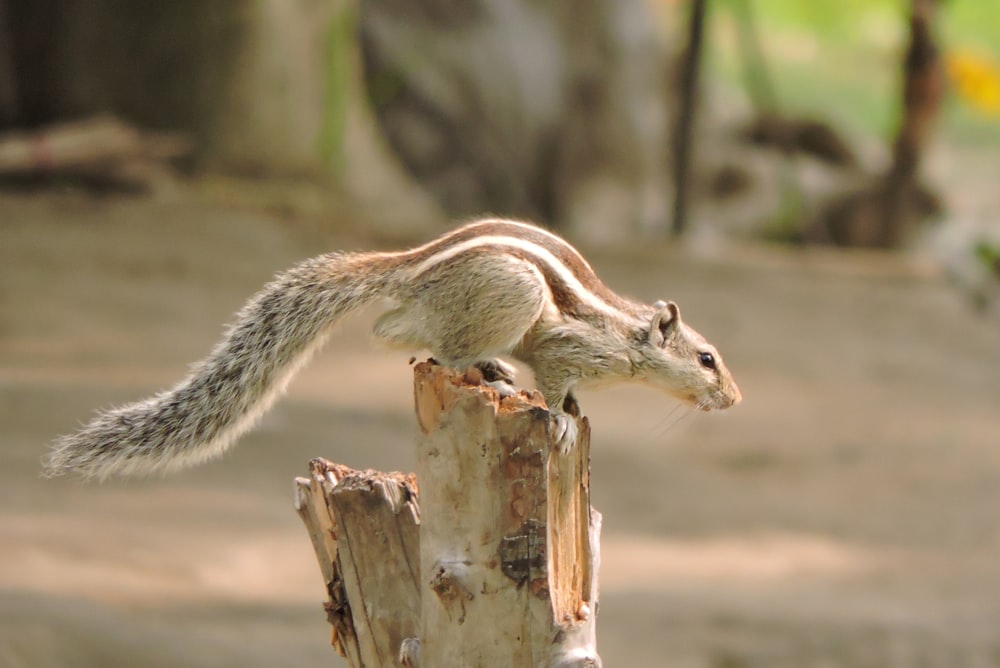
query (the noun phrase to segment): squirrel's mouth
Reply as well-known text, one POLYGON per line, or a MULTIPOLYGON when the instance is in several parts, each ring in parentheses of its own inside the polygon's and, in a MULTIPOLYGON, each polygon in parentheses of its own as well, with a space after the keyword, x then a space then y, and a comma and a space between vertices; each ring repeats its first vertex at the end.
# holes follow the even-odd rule
POLYGON ((710 391, 706 396, 700 397, 694 394, 689 395, 685 398, 695 409, 707 412, 714 410, 724 410, 732 407, 742 401, 742 394, 736 385, 734 383, 724 390, 720 389, 710 391))

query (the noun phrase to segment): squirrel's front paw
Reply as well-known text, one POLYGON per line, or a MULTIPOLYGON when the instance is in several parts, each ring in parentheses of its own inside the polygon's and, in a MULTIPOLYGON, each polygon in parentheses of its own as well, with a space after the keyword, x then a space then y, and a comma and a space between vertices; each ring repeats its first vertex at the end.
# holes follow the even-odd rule
POLYGON ((552 414, 555 425, 556 444, 561 455, 567 455, 575 446, 578 435, 578 429, 576 421, 573 417, 564 413, 552 414))

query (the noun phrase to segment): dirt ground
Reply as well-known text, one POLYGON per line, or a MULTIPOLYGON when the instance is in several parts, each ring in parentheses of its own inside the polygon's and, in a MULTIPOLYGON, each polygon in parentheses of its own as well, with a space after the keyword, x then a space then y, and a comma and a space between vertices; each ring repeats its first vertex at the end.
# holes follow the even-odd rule
MULTIPOLYGON (((1000 665, 1000 329, 974 315, 933 269, 882 257, 746 249, 692 257, 688 252, 649 245, 590 254, 609 285, 639 298, 677 300, 687 320, 720 346, 744 393, 744 404, 725 414, 692 414, 649 388, 621 388, 583 394, 580 401, 593 424, 593 503, 605 514, 598 647, 606 665, 693 668, 880 666, 962 668, 1000 665)), ((292 481, 317 454, 357 467, 411 470, 414 427, 407 353, 381 351, 368 341, 369 313, 348 322, 292 385, 288 397, 222 461, 163 478, 92 485, 39 478, 39 461, 52 437, 71 430, 98 408, 144 396, 179 380, 188 365, 206 353, 233 311, 275 271, 309 255, 356 243, 297 226, 278 216, 182 198, 155 200, 36 195, 0 195, 0 635, 0 667, 343 665, 329 648, 322 585, 309 541, 291 506, 292 481)))

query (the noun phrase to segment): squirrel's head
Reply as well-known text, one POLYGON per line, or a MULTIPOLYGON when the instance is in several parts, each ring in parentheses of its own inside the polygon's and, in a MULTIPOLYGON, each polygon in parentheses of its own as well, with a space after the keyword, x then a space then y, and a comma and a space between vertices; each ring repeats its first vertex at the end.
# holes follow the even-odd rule
POLYGON ((719 410, 728 408, 742 401, 741 393, 718 351, 697 332, 682 321, 679 307, 673 302, 658 301, 653 306, 653 313, 645 330, 637 333, 639 354, 633 363, 637 377, 702 410, 719 410))

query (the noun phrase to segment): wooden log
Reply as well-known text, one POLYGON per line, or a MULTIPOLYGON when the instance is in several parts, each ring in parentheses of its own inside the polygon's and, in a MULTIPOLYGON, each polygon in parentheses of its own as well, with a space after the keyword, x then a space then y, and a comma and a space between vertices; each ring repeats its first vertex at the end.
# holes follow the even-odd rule
POLYGON ((10 132, 0 134, 0 175, 90 169, 136 160, 167 160, 190 153, 192 146, 188 139, 175 133, 158 133, 142 132, 114 117, 99 116, 81 120, 55 124, 30 132, 10 132))
POLYGON ((296 506, 309 531, 327 587, 335 644, 352 666, 512 666, 516 668, 600 666, 595 637, 600 516, 589 504, 589 423, 578 417, 579 437, 575 448, 565 457, 555 448, 551 417, 537 392, 502 398, 473 373, 461 374, 428 362, 415 366, 415 405, 421 433, 418 444, 419 512, 415 479, 399 474, 361 473, 319 459, 311 463, 311 478, 297 480, 296 506))

